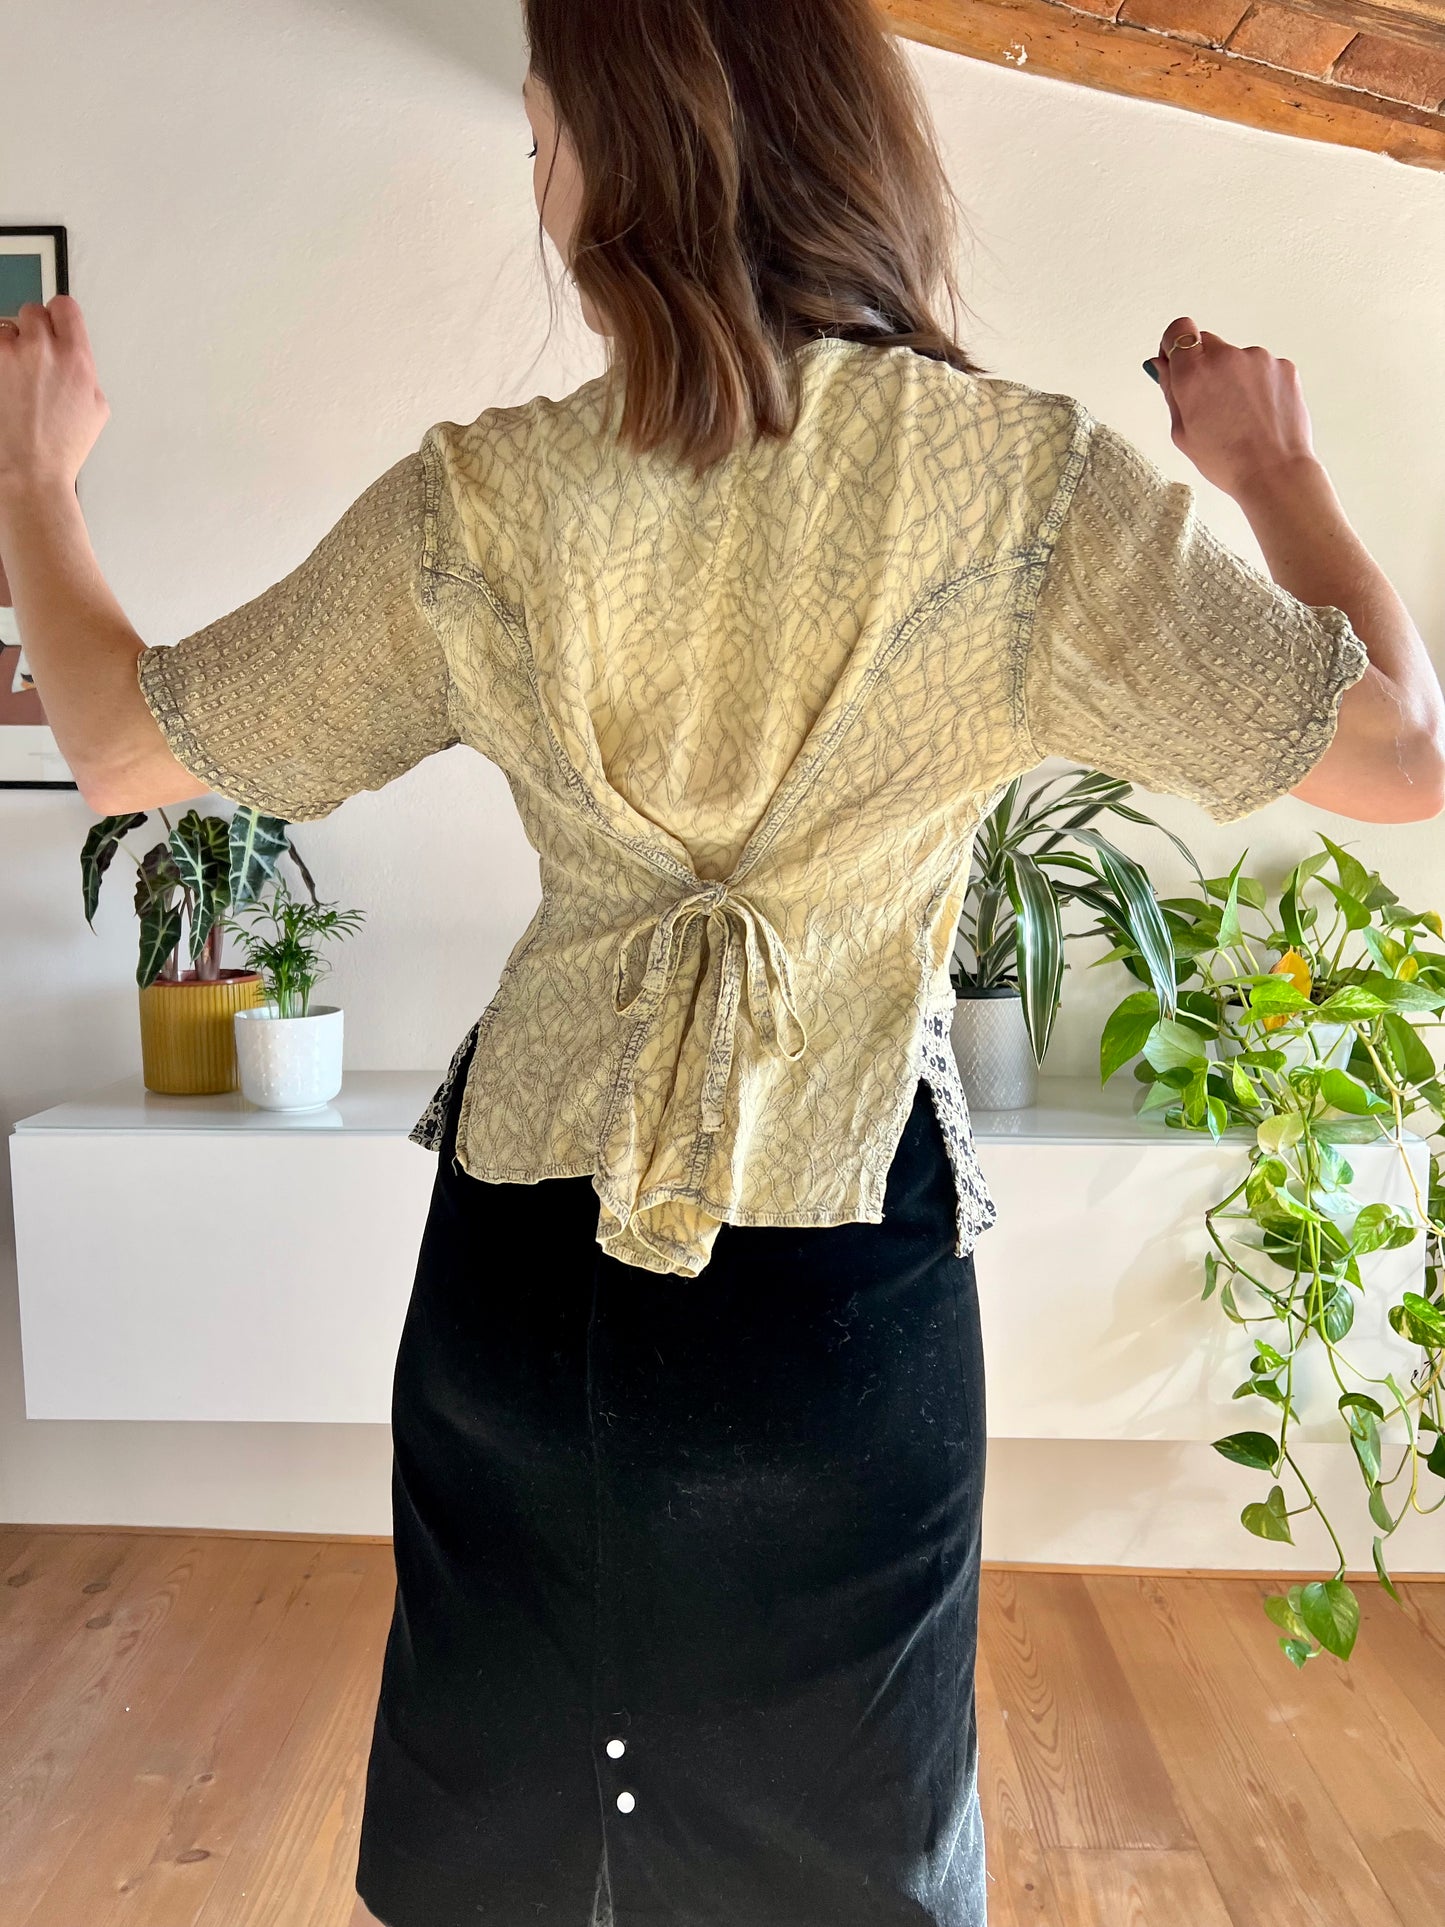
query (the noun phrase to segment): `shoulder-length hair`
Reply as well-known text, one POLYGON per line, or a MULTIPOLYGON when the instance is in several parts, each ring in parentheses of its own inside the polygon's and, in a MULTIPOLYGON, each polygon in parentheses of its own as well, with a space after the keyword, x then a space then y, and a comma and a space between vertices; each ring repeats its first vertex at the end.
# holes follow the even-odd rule
POLYGON ((939 291, 960 307, 953 266, 959 213, 925 101, 906 60, 871 0, 522 0, 532 73, 545 85, 581 166, 582 199, 569 267, 610 328, 606 399, 621 377, 625 397, 616 435, 633 453, 662 449, 701 475, 745 437, 787 439, 796 424, 799 397, 790 356, 801 343, 821 335, 911 349, 973 374, 985 373, 937 318, 932 304, 939 291))

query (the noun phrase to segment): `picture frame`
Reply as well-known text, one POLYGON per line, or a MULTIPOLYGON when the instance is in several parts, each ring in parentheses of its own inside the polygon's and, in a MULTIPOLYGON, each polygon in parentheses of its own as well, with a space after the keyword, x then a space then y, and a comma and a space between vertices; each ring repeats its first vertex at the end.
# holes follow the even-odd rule
MULTIPOLYGON (((28 670, 0 557, 0 789, 79 789, 47 723, 38 692, 28 670)), ((0 225, 0 316, 15 317, 21 305, 30 301, 48 302, 54 295, 70 293, 67 229, 56 225, 0 225)))

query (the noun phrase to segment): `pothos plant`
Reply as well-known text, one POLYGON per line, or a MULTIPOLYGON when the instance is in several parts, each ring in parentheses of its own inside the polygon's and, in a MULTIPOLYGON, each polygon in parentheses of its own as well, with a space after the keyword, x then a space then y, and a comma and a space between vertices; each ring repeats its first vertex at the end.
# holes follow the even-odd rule
POLYGON ((229 819, 189 809, 173 826, 162 808, 157 811, 168 833, 138 859, 124 839, 148 820, 146 811, 108 815, 91 826, 81 853, 85 917, 92 930, 101 884, 117 853, 123 849, 136 865, 134 905, 141 926, 137 984, 181 981, 183 942, 196 981, 216 981, 221 971, 221 951, 227 909, 257 900, 268 884, 278 880, 277 865, 282 855, 289 855, 315 903, 315 884, 289 837, 285 820, 241 805, 229 819))
MULTIPOLYGON (((1238 862, 1228 876, 1206 880, 1198 895, 1160 900, 1178 962, 1177 1012, 1161 1021, 1153 989, 1133 992, 1110 1015, 1100 1041, 1104 1082, 1142 1051, 1135 1073, 1147 1088, 1141 1109, 1219 1140, 1232 1129, 1252 1135, 1245 1173, 1204 1215, 1209 1239, 1203 1290, 1252 1343, 1247 1376, 1233 1395, 1268 1408, 1268 1424, 1213 1441, 1222 1456, 1270 1479, 1265 1497, 1244 1506, 1241 1523, 1261 1539, 1294 1543, 1294 1520, 1314 1512, 1334 1548, 1334 1574, 1265 1599, 1284 1653, 1297 1668, 1324 1650, 1348 1660, 1360 1621, 1339 1536, 1291 1447, 1291 1425, 1302 1416, 1295 1370, 1306 1348, 1323 1348, 1338 1422, 1359 1466, 1378 1580, 1397 1602, 1384 1547, 1407 1513, 1430 1514, 1445 1506, 1445 1296, 1441 1296, 1445 1208, 1440 1159, 1445 1094, 1428 1037, 1445 1007, 1445 954, 1439 913, 1409 908, 1373 871, 1323 835, 1323 848, 1293 866, 1275 897, 1238 862), (1386 1315, 1401 1343, 1399 1368, 1372 1375, 1351 1357, 1348 1341, 1366 1288, 1362 1259, 1422 1240, 1422 1290, 1403 1290, 1386 1315), (1407 1174, 1405 1209, 1355 1196, 1350 1146, 1388 1144, 1407 1174), (1425 1180, 1420 1180, 1409 1155, 1411 1137, 1424 1140, 1425 1180), (1381 1437, 1387 1418, 1401 1445, 1397 1460, 1381 1437)), ((1147 981, 1147 963, 1126 937, 1110 953, 1147 981)))
POLYGON ((1065 958, 1063 911, 1076 904, 1094 912, 1098 921, 1070 935, 1106 934, 1123 942, 1155 989, 1156 1015, 1173 1016, 1177 972, 1168 929, 1145 871, 1097 826, 1107 817, 1160 830, 1180 849, 1198 876, 1196 860, 1177 836, 1131 805, 1132 785, 1097 771, 1075 768, 1023 792, 1021 778, 1013 780, 981 823, 975 837, 971 874, 955 941, 950 977, 957 996, 968 999, 1016 988, 1036 1062, 1042 1060, 1059 1009, 1065 958))

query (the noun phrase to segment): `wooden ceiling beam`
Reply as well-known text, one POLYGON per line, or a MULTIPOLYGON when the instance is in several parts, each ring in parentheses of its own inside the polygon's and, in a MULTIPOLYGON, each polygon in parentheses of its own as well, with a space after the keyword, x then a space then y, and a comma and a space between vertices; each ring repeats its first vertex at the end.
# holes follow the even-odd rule
MULTIPOLYGON (((974 58, 1033 71, 1097 89, 1147 99, 1266 130, 1378 152, 1405 163, 1445 171, 1445 116, 1359 90, 1301 75, 1173 36, 1084 13, 1052 0, 877 0, 879 9, 899 35, 974 58)), ((1366 0, 1327 0, 1329 7, 1364 5, 1366 0)))
POLYGON ((1273 0, 1273 4, 1285 4, 1293 11, 1354 28, 1358 31, 1404 40, 1437 53, 1445 49, 1445 0, 1273 0))

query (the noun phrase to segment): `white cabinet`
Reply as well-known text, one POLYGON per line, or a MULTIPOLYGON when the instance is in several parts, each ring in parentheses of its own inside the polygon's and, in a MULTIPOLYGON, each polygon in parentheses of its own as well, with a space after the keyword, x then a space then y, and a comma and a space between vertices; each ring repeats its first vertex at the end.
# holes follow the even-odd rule
MULTIPOLYGON (((342 1093, 321 1112, 289 1118, 254 1107, 238 1093, 185 1099, 146 1092, 138 1075, 19 1121, 11 1139, 26 1404, 28 1417, 383 1423, 389 1418, 391 1375, 437 1161, 405 1136, 439 1083, 441 1072, 348 1071, 342 1093)), ((1131 1115, 1128 1081, 1102 1092, 1087 1080, 1044 1079, 1035 1109, 975 1116, 980 1155, 1001 1215, 976 1250, 987 1354, 989 1432, 996 1437, 1202 1439, 1261 1426, 1262 1404, 1229 1396, 1247 1372, 1249 1343, 1202 1291, 1203 1209, 1241 1173, 1248 1139, 1215 1144, 1131 1115)), ((1371 1289, 1345 1349, 1364 1371, 1410 1369, 1418 1360, 1385 1325, 1384 1308, 1421 1278, 1420 1241, 1366 1260, 1371 1289)), ((1359 1189, 1406 1205, 1409 1180, 1398 1155, 1385 1147, 1350 1147, 1359 1189)), ((1313 1399, 1305 1370, 1303 1436, 1341 1437, 1328 1385, 1313 1399)), ((1409 1155, 1423 1185, 1426 1146, 1414 1142, 1409 1155)))
POLYGON ((321 1111, 289 1117, 255 1107, 238 1092, 193 1098, 146 1092, 138 1074, 19 1121, 10 1140, 27 1417, 38 1418, 387 1422, 392 1369, 436 1167, 436 1156, 406 1139, 442 1072, 347 1071, 342 1092, 321 1111))
MULTIPOLYGON (((999 1221, 979 1242, 976 1255, 987 1359, 989 1433, 995 1437, 1212 1440, 1238 1430, 1275 1430, 1273 1410, 1256 1397, 1232 1401, 1233 1390, 1247 1378, 1253 1337, 1278 1336, 1261 1324, 1244 1331, 1225 1318, 1216 1296, 1201 1300, 1208 1239, 1202 1212, 1232 1189, 1247 1168, 1248 1132, 1220 1142, 1132 1115, 1128 1077, 1102 1090, 1087 1080, 1040 1079, 1040 1103, 1029 1111, 975 1114, 980 1158, 999 1208, 999 1221)), ((1425 1355, 1390 1330, 1385 1314, 1404 1289, 1422 1289, 1425 1248, 1418 1236, 1412 1245, 1361 1260, 1366 1288, 1342 1351, 1352 1367, 1372 1375, 1413 1370, 1425 1355)), ((1356 1196, 1415 1212, 1410 1170, 1424 1195, 1428 1160, 1427 1144, 1412 1137, 1404 1158, 1390 1145, 1347 1146, 1356 1196)), ((1313 1336, 1297 1358, 1294 1384, 1300 1440, 1344 1441, 1327 1354, 1313 1336)))

